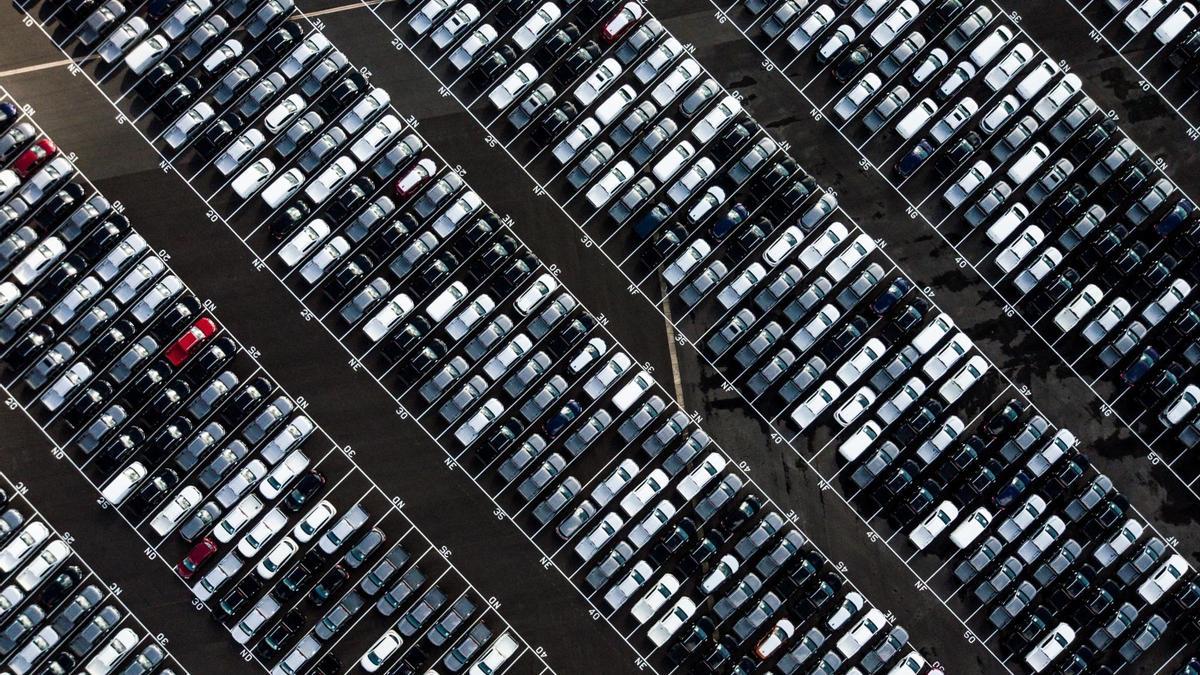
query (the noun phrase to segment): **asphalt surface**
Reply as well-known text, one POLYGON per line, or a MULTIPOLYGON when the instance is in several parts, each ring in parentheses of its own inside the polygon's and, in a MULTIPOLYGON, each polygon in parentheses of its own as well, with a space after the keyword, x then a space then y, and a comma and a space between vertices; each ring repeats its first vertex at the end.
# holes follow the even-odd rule
MULTIPOLYGON (((415 426, 396 419, 389 399, 348 368, 336 343, 304 322, 298 304, 268 276, 253 271, 249 255, 228 231, 203 219, 204 207, 174 176, 163 173, 142 141, 114 121, 114 111, 88 84, 61 66, 8 74, 62 58, 36 29, 22 27, 17 13, 0 11, 0 84, 37 110, 36 117, 110 198, 121 199, 148 240, 168 251, 179 274, 202 295, 216 301, 220 315, 244 343, 261 349, 263 362, 281 382, 310 400, 315 416, 339 442, 354 445, 359 462, 383 488, 406 499, 406 511, 435 541, 451 547, 456 565, 479 587, 502 600, 505 616, 533 643, 546 647, 550 664, 565 674, 633 670, 633 654, 614 634, 594 627, 581 600, 559 575, 542 568, 533 549, 512 527, 491 517, 491 504, 473 486, 444 467, 442 453, 415 426)), ((783 507, 796 509, 801 526, 881 608, 892 610, 926 652, 953 672, 1000 672, 994 661, 959 637, 963 630, 932 597, 914 591, 908 571, 869 542, 856 515, 824 491, 791 451, 772 444, 736 394, 721 391, 718 376, 689 349, 680 349, 673 368, 665 322, 642 300, 632 301, 618 272, 581 243, 578 232, 549 201, 531 198, 533 184, 498 150, 486 148, 480 130, 407 53, 396 53, 382 27, 362 8, 323 14, 329 36, 353 61, 372 68, 375 82, 390 89, 402 110, 420 119, 422 134, 451 161, 461 162, 472 186, 496 211, 513 215, 516 230, 541 258, 562 268, 562 277, 586 305, 610 317, 609 329, 668 384, 677 379, 687 406, 705 415, 705 427, 721 445, 751 466, 756 479, 783 507)), ((792 142, 792 152, 811 173, 843 194, 843 204, 866 231, 889 240, 888 251, 918 284, 936 289, 938 301, 1004 371, 1032 390, 1031 397, 1051 418, 1073 429, 1100 470, 1110 475, 1135 504, 1195 559, 1200 540, 1195 499, 1146 459, 1144 448, 1099 411, 1097 399, 1015 319, 1007 319, 986 284, 958 269, 953 252, 921 224, 903 217, 904 203, 875 177, 858 169, 857 160, 826 127, 809 119, 808 107, 778 75, 766 73, 757 55, 730 26, 715 23, 711 6, 698 0, 652 2, 658 16, 725 84, 742 92, 748 107, 773 133, 792 142)), ((4 411, 0 442, 0 469, 30 485, 31 497, 60 528, 77 534, 77 546, 99 573, 125 587, 124 599, 151 628, 166 631, 176 658, 194 671, 246 670, 223 629, 195 614, 187 598, 165 586, 166 571, 139 555, 141 544, 126 527, 101 513, 80 477, 48 457, 46 439, 18 413, 4 411)), ((1172 177, 1189 191, 1198 191, 1197 154, 1184 126, 1106 46, 1089 41, 1086 26, 1065 3, 1053 2, 1027 13, 1023 24, 1051 54, 1067 57, 1097 103, 1120 113, 1122 126, 1148 153, 1167 157, 1172 177)), ((300 2, 306 12, 338 7, 338 2, 300 2)))

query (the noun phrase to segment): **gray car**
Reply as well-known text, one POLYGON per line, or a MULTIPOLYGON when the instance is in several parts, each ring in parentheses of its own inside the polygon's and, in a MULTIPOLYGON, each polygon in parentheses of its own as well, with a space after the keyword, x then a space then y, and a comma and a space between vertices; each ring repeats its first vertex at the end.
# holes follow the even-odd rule
MULTIPOLYGON (((799 638, 789 652, 783 655, 776 665, 782 673, 795 673, 821 649, 827 638, 818 628, 812 627, 803 637, 799 638)), ((867 672, 877 672, 886 660, 882 660, 875 668, 868 668, 867 672)), ((871 656, 870 652, 863 660, 864 666, 871 656)), ((895 630, 902 630, 898 626, 895 630)))
POLYGON ((533 515, 543 526, 551 521, 580 491, 582 484, 573 476, 567 478, 534 508, 533 515))
POLYGON ((300 157, 298 162, 301 169, 307 173, 311 173, 322 167, 346 141, 348 137, 346 133, 338 127, 334 126, 316 138, 300 157))
POLYGON ((91 13, 78 30, 76 37, 83 46, 91 46, 103 34, 115 25, 117 21, 125 15, 126 9, 124 5, 117 0, 109 0, 91 13))
POLYGON ((448 363, 442 367, 420 387, 419 391, 422 397, 427 403, 431 403, 439 398, 468 371, 469 366, 465 359, 460 356, 456 356, 448 363))
POLYGON ((456 672, 466 665, 492 637, 492 631, 481 623, 477 623, 462 640, 457 643, 446 655, 443 660, 443 664, 452 672, 456 672))
POLYGON ((248 449, 244 442, 239 439, 235 439, 220 450, 200 473, 198 479, 201 485, 210 490, 216 487, 226 473, 248 455, 248 449))
POLYGON ((505 383, 503 388, 510 396, 515 397, 525 390, 532 381, 548 370, 551 364, 551 359, 545 352, 539 351, 528 358, 516 372, 511 375, 505 383))
POLYGON ((397 544, 385 554, 381 560, 365 574, 360 583, 360 589, 369 596, 373 596, 379 593, 394 574, 404 567, 410 558, 409 552, 401 545, 397 544))
POLYGON ((755 320, 755 314, 748 309, 743 308, 739 311, 725 323, 724 327, 710 338, 707 344, 709 351, 716 357, 721 356, 734 342, 738 341, 755 320))
POLYGON ((373 528, 362 536, 347 552, 343 558, 343 563, 351 570, 359 568, 384 542, 387 536, 378 528, 373 528))
POLYGON ((242 432, 243 438, 252 445, 256 444, 260 441, 277 425, 287 418, 295 408, 293 403, 287 396, 279 396, 267 406, 248 424, 242 432))
POLYGON ((1100 360, 1106 367, 1110 368, 1114 366, 1140 342, 1147 332, 1146 326, 1140 320, 1134 320, 1102 349, 1099 355, 1100 360))
POLYGON ((38 604, 32 604, 27 607, 0 631, 0 656, 6 656, 12 652, 16 646, 26 638, 28 634, 37 628, 45 618, 44 610, 38 604))
POLYGON ((406 603, 407 599, 423 585, 427 578, 419 568, 413 567, 393 586, 384 594, 376 604, 377 611, 385 616, 389 616, 406 603))
POLYGON ((539 417, 563 395, 567 388, 567 382, 561 375, 555 375, 521 406, 520 414, 530 423, 539 417))
POLYGON ((427 640, 436 647, 445 643, 456 631, 466 621, 477 611, 477 605, 469 598, 464 596, 459 598, 450 608, 442 618, 430 628, 426 635, 427 640))
POLYGON ((579 189, 591 181, 594 176, 611 161, 614 156, 613 147, 607 142, 601 142, 576 163, 575 167, 569 172, 567 177, 568 181, 574 188, 579 189))
POLYGON ((1015 557, 1008 557, 992 575, 979 584, 974 593, 977 599, 983 603, 989 602, 996 597, 1015 581, 1021 574, 1023 567, 1022 563, 1015 557))
POLYGON ((76 658, 81 658, 95 647, 120 621, 123 615, 119 610, 110 605, 103 608, 88 622, 84 626, 69 643, 68 649, 76 658))
POLYGON ((900 453, 900 449, 892 441, 885 441, 871 456, 868 460, 858 467, 851 476, 852 481, 861 489, 865 489, 870 485, 893 463, 900 453))
POLYGON ((735 360, 744 368, 748 368, 752 365, 769 349, 776 343, 783 333, 782 327, 776 322, 772 321, 762 328, 739 349, 735 355, 735 360))
POLYGON ((744 615, 734 624, 733 631, 741 641, 745 641, 759 629, 782 605, 780 598, 773 592, 768 592, 744 615))
POLYGON ((175 458, 175 463, 182 469, 186 471, 191 469, 213 448, 224 438, 226 432, 223 426, 217 422, 211 422, 196 433, 183 449, 175 458))
POLYGON ((543 452, 547 446, 546 442, 540 434, 532 434, 498 468, 498 472, 506 482, 510 482, 523 472, 526 466, 543 452))
POLYGON ((531 500, 556 476, 562 471, 567 463, 560 453, 553 453, 528 477, 521 484, 518 491, 525 501, 531 500))
POLYGON ((555 99, 556 92, 550 84, 542 83, 522 99, 521 103, 509 113, 508 120, 515 129, 521 130, 550 103, 555 99))
POLYGON ((278 153, 285 158, 291 155, 297 148, 306 143, 313 134, 325 124, 322 118, 316 111, 310 111, 305 113, 288 127, 277 139, 274 146, 278 153))
POLYGON ((403 636, 410 637, 420 630, 432 616, 436 612, 445 604, 447 597, 441 589, 435 586, 425 593, 410 610, 405 613, 397 622, 396 626, 403 636))
POLYGON ((373 306, 388 295, 393 288, 383 277, 377 277, 364 286, 341 310, 340 314, 343 320, 349 324, 357 323, 373 306))
POLYGON ((348 625, 348 624, 366 604, 363 596, 356 591, 351 591, 336 604, 317 624, 314 628, 314 632, 321 640, 326 641, 330 640, 348 625))
POLYGON ((752 572, 745 575, 728 593, 715 603, 714 610, 721 619, 725 620, 735 612, 751 598, 755 596, 762 587, 762 582, 758 575, 752 572))
POLYGON ((50 625, 60 636, 68 634, 72 629, 100 603, 104 596, 100 589, 94 585, 90 584, 77 593, 69 603, 60 609, 50 625))
POLYGON ((232 371, 224 371, 215 377, 196 394, 188 407, 188 411, 194 419, 202 420, 216 407, 220 400, 236 388, 241 380, 232 371))
POLYGON ((970 581, 997 558, 1004 545, 995 536, 990 536, 971 552, 955 569, 955 576, 961 582, 966 583, 970 581))
POLYGON ((663 119, 646 131, 630 151, 630 159, 640 166, 645 164, 655 156, 676 134, 679 128, 677 123, 669 117, 663 119))
POLYGON ((186 541, 190 542, 194 541, 204 532, 216 522, 222 512, 217 503, 210 501, 201 506, 178 530, 181 537, 186 541))

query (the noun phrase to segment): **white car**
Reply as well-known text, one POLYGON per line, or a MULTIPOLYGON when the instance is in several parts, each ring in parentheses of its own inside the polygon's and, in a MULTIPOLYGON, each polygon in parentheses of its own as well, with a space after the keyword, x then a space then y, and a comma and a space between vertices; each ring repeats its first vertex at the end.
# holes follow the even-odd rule
POLYGON ((328 500, 323 500, 312 507, 309 511, 295 526, 290 536, 300 543, 307 543, 316 537, 325 526, 335 517, 337 510, 328 500))
POLYGON ((663 273, 663 277, 669 288, 677 285, 698 265, 711 253, 712 247, 707 241, 701 238, 694 241, 672 261, 663 273))
POLYGON ((678 579, 673 574, 667 573, 632 607, 631 613, 635 620, 642 624, 649 620, 678 590, 680 586, 678 579))
POLYGON ((1179 423, 1188 416, 1200 401, 1200 387, 1190 383, 1159 415, 1160 422, 1166 427, 1171 427, 1179 423))
POLYGON ((228 176, 241 166, 248 158, 262 148, 266 141, 264 133, 257 129, 250 129, 236 138, 214 161, 214 165, 222 175, 228 176))
POLYGON ((464 447, 471 445, 504 411, 504 406, 495 397, 486 401, 474 414, 455 431, 455 438, 464 447))
MULTIPOLYGON (((628 573, 605 593, 604 600, 614 610, 618 609, 626 603, 654 574, 653 568, 643 559, 634 564, 628 573)), ((657 603, 655 610, 659 606, 679 587, 672 574, 666 574, 663 579, 669 592, 663 600, 652 600, 651 603, 657 603)), ((654 611, 639 609, 647 598, 643 598, 634 609, 640 612, 647 612, 647 616, 654 611)))
POLYGON ((700 587, 703 592, 707 594, 711 594, 719 588, 727 581, 735 576, 740 567, 740 563, 737 557, 731 554, 725 554, 711 569, 701 582, 700 587))
POLYGON ((219 543, 228 543, 246 525, 263 510, 264 504, 254 493, 246 496, 231 509, 214 528, 213 535, 219 543))
POLYGON ((266 513, 239 541, 237 545, 237 551, 243 558, 248 560, 253 558, 278 534, 283 531, 287 523, 287 517, 280 508, 276 507, 266 513))
POLYGON ((897 123, 895 128, 898 135, 905 140, 911 139, 932 117, 937 112, 938 106, 929 98, 924 98, 914 107, 897 123))
POLYGON ((959 398, 989 370, 990 366, 983 356, 976 354, 951 378, 942 385, 938 391, 939 395, 948 405, 952 404, 959 398))
POLYGON ((297 263, 308 255, 330 235, 330 229, 327 223, 322 219, 318 218, 301 228, 279 251, 277 255, 285 264, 289 268, 294 267, 297 263))
POLYGON ((731 95, 727 95, 715 105, 708 112, 691 130, 692 135, 701 145, 706 144, 714 138, 719 131, 741 113, 742 109, 741 101, 731 95))
POLYGON ((389 630, 379 637, 376 641, 360 659, 360 667, 367 672, 375 672, 393 656, 398 652, 403 643, 403 639, 397 631, 389 630))
POLYGON ((313 284, 323 277, 327 271, 333 264, 350 250, 351 245, 343 236, 337 236, 324 245, 300 270, 301 277, 309 284, 313 284))
POLYGON ((304 190, 306 196, 315 204, 320 204, 351 177, 357 170, 357 164, 348 156, 343 155, 339 157, 313 180, 304 190))
POLYGON ((544 35, 562 16, 562 10, 553 2, 546 2, 521 25, 513 35, 513 41, 521 51, 527 51, 537 43, 544 35))
POLYGON ((838 452, 847 462, 852 462, 863 454, 881 434, 881 428, 877 422, 869 420, 857 429, 843 442, 839 445, 838 452))
POLYGON ((160 536, 165 536, 177 526, 201 501, 202 495, 199 489, 194 484, 185 487, 177 494, 169 500, 166 506, 161 509, 151 522, 151 528, 160 536))
POLYGON ((1039 284, 1063 259, 1062 253, 1055 246, 1049 246, 1041 253, 1014 278, 1013 283, 1023 294, 1029 292, 1039 284))
POLYGON ((0 572, 7 574, 15 570, 29 555, 32 551, 48 538, 50 533, 48 527, 40 521, 35 521, 27 524, 13 540, 8 543, 0 552, 0 572))
POLYGON ((310 459, 300 450, 295 450, 269 473, 259 485, 259 492, 266 500, 274 500, 282 494, 290 482, 300 475, 310 464, 310 459))
POLYGON ((848 426, 871 406, 876 398, 876 393, 870 386, 864 385, 857 390, 850 398, 839 407, 834 416, 836 421, 843 427, 848 426))
POLYGON ((589 74, 587 78, 576 87, 573 94, 576 100, 585 107, 590 105, 619 78, 622 72, 622 67, 616 59, 610 57, 603 61, 589 74))
POLYGON ((86 664, 83 671, 89 675, 106 675, 114 669, 120 661, 124 659, 127 654, 137 646, 141 639, 134 629, 126 627, 119 630, 115 636, 107 642, 103 648, 86 664))
POLYGON ((971 349, 973 343, 965 333, 956 332, 946 344, 923 365, 923 372, 933 381, 940 379, 951 368, 971 349))
POLYGON ((909 533, 909 540, 917 550, 923 550, 927 547, 956 520, 960 512, 956 505, 947 500, 942 502, 915 528, 909 533))
POLYGON ((305 108, 307 104, 302 96, 296 92, 288 96, 281 102, 273 107, 263 119, 263 123, 272 134, 277 134, 296 119, 305 108))
POLYGON ((468 3, 452 14, 432 33, 431 39, 438 49, 445 49, 463 32, 470 28, 481 16, 479 9, 473 4, 468 3))
POLYGON ((260 195, 264 202, 274 210, 298 192, 305 179, 303 172, 298 168, 291 168, 278 177, 263 189, 260 195))
POLYGON ((1125 27, 1133 34, 1139 33, 1151 23, 1152 23, 1161 11, 1170 4, 1170 0, 1144 0, 1125 17, 1124 22, 1125 27))
POLYGON ((873 337, 865 342, 861 348, 857 351, 839 367, 835 374, 843 386, 850 386, 872 367, 883 355, 888 349, 880 339, 873 337))
POLYGON ((864 102, 871 98, 883 85, 879 74, 872 72, 865 75, 855 83, 853 87, 841 98, 835 106, 834 110, 843 121, 847 121, 859 111, 864 102))
POLYGON ((586 193, 587 200, 595 208, 600 208, 612 199, 615 195, 632 177, 635 173, 633 166, 628 161, 622 160, 606 172, 586 193))
POLYGON ((1138 595, 1149 604, 1155 604, 1185 575, 1190 571, 1190 565, 1180 554, 1174 554, 1165 561, 1154 574, 1143 582, 1138 588, 1138 595))
POLYGON ((657 647, 661 647, 688 621, 695 612, 697 607, 694 601, 685 596, 680 598, 672 608, 657 622, 649 629, 647 636, 657 647))
POLYGON ((572 160, 578 153, 580 149, 598 135, 601 130, 601 124, 593 117, 587 117, 573 128, 553 149, 552 154, 560 163, 565 164, 572 160))
POLYGON ((999 91, 1019 72, 1033 59, 1034 51, 1028 44, 1022 42, 1013 47, 987 74, 984 79, 985 84, 993 91, 999 91))
POLYGON ((1054 61, 1047 57, 1018 83, 1016 90, 1023 100, 1029 101, 1043 89, 1051 80, 1061 72, 1059 65, 1054 61))
POLYGON ((65 253, 66 249, 64 242, 57 236, 49 236, 30 251, 13 269, 12 276, 22 286, 28 287, 65 253))
POLYGON ((395 115, 388 114, 372 125, 351 147, 351 154, 360 162, 366 162, 373 156, 381 151, 395 139, 403 128, 403 125, 395 115))
POLYGON ((986 507, 979 507, 965 518, 950 534, 950 539, 958 549, 963 550, 979 537, 989 526, 992 520, 992 513, 986 507))
POLYGON ((1024 259, 1045 239, 1044 231, 1037 225, 1030 225, 1014 240, 995 257, 995 265, 1006 274, 1010 273, 1019 266, 1024 259))
POLYGON ((299 549, 298 543, 290 537, 285 536, 256 564, 256 573, 265 580, 271 580, 293 556, 299 549))
POLYGON ((276 165, 268 158, 261 158, 242 171, 233 181, 231 185, 235 193, 243 199, 247 199, 261 189, 276 170, 276 165))
POLYGON ((887 619, 884 613, 876 608, 870 608, 862 618, 837 641, 836 648, 845 658, 850 658, 875 637, 887 624, 887 619))
POLYGON ((1154 38, 1164 45, 1172 42, 1197 16, 1197 9, 1191 2, 1183 2, 1154 30, 1154 38))
POLYGON ((806 428, 835 400, 841 395, 840 386, 828 380, 823 382, 809 398, 792 412, 791 416, 793 420, 802 430, 806 428))
POLYGON ((126 55, 124 61, 127 67, 136 75, 142 75, 158 62, 171 46, 170 42, 164 35, 154 34, 142 41, 126 55))
POLYGON ((142 16, 135 16, 124 22, 102 43, 97 52, 106 64, 112 64, 125 53, 129 46, 148 32, 150 26, 142 16))
POLYGON ((409 26, 417 35, 422 35, 428 31, 438 19, 458 4, 458 0, 428 0, 409 21, 409 26))
POLYGON ((1075 638, 1075 630, 1065 623, 1060 623, 1054 628, 1025 655, 1025 662, 1033 672, 1037 673, 1044 670, 1071 645, 1075 638))
POLYGON ((70 555, 70 547, 60 539, 54 539, 32 557, 19 572, 16 578, 17 585, 28 593, 34 589, 60 565, 65 561, 66 557, 70 555))
POLYGON ((790 46, 798 52, 805 50, 811 43, 835 18, 835 11, 827 4, 823 3, 817 7, 805 17, 794 31, 788 36, 787 41, 790 46))
POLYGON ((680 482, 676 488, 679 495, 686 501, 690 501, 696 496, 727 466, 728 460, 723 456, 715 452, 709 454, 701 464, 697 466, 686 476, 680 482))
POLYGON ((1104 292, 1094 284, 1087 284, 1076 297, 1056 314, 1054 320, 1055 325, 1064 333, 1069 332, 1103 300, 1104 292))
POLYGON ((915 0, 905 0, 882 21, 878 23, 870 33, 870 38, 880 49, 891 43, 899 33, 903 31, 916 17, 920 13, 920 8, 915 0))
POLYGON ((214 117, 215 112, 211 104, 206 101, 202 101, 191 107, 174 122, 163 134, 164 141, 173 149, 178 149, 188 142, 206 123, 214 117))
POLYGON ((460 72, 469 66, 479 54, 492 44, 499 37, 496 30, 491 24, 484 24, 470 33, 449 56, 449 61, 460 72))
POLYGON ((498 111, 506 108, 532 84, 538 79, 539 75, 537 68, 533 64, 523 63, 492 89, 488 96, 489 100, 498 111))
POLYGON ((495 639, 489 647, 471 667, 468 671, 468 675, 494 675, 502 670, 504 665, 519 649, 521 645, 506 631, 495 639))
POLYGON ((102 497, 110 504, 116 506, 126 499, 137 484, 141 482, 147 475, 147 468, 139 461, 134 461, 113 478, 109 482, 101 492, 102 497))

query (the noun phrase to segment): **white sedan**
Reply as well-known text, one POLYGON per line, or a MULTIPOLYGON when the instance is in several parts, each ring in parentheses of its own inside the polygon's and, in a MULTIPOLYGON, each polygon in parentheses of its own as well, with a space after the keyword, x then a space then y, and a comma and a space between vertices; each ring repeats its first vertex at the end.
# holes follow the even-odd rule
POLYGON ((594 208, 600 208, 610 201, 613 197, 631 178, 635 173, 633 166, 628 161, 622 160, 606 172, 586 193, 587 200, 594 208))
POLYGON ((170 41, 162 35, 154 34, 141 42, 128 53, 124 60, 127 67, 137 75, 142 75, 161 59, 171 45, 170 41))
POLYGON ((415 302, 406 294, 400 291, 387 304, 373 316, 363 328, 364 333, 373 341, 377 342, 391 331, 399 321, 405 317, 415 306, 415 302))
POLYGON ((690 619, 695 612, 697 607, 693 600, 685 596, 679 599, 673 607, 657 622, 649 629, 647 636, 657 647, 661 647, 690 619))
POLYGON ((833 382, 827 380, 821 384, 815 392, 802 404, 795 409, 791 416, 793 420, 802 430, 811 424, 841 393, 840 387, 833 382))
POLYGON ((932 513, 928 516, 915 528, 909 534, 910 542, 919 550, 923 550, 933 542, 959 516, 959 508, 948 500, 939 504, 932 513))
POLYGON ((575 99, 583 106, 589 106, 610 86, 620 77, 622 70, 620 63, 614 58, 607 58, 597 66, 581 84, 577 86, 574 92, 575 99))
POLYGON ((954 376, 940 387, 939 394, 948 406, 953 403, 959 398, 987 372, 990 367, 984 357, 977 354, 970 359, 954 376))
POLYGON ((458 0, 429 0, 409 21, 410 28, 419 35, 425 34, 440 17, 458 4, 458 0))
POLYGON ((264 202, 272 209, 277 208, 298 192, 305 180, 303 172, 298 168, 293 167, 278 177, 262 190, 260 195, 264 202))
POLYGON ((236 194, 243 199, 247 199, 260 190, 274 173, 276 169, 274 162, 267 158, 261 158, 242 171, 234 180, 231 185, 236 194))
POLYGON ((1087 284, 1071 302, 1057 313, 1054 319, 1054 323, 1061 331, 1065 333, 1070 331, 1100 303, 1104 296, 1104 292, 1094 284, 1087 284))
POLYGON ((190 108, 173 123, 163 134, 164 141, 173 149, 178 149, 188 142, 198 131, 203 125, 213 118, 215 111, 208 102, 203 101, 190 108))
POLYGON ((536 44, 549 29, 561 18, 562 12, 558 5, 553 2, 546 2, 523 23, 514 34, 513 41, 521 51, 526 51, 536 44))
POLYGON ((357 169, 355 162, 348 156, 343 155, 336 160, 310 183, 304 190, 306 196, 315 204, 320 204, 351 177, 357 169))
POLYGON ((299 261, 305 257, 330 234, 330 229, 323 219, 316 219, 302 228, 280 249, 278 256, 289 268, 294 267, 299 261))
POLYGON ((179 524, 199 503, 202 497, 200 490, 192 485, 188 485, 172 498, 165 507, 161 509, 151 522, 151 527, 159 536, 165 536, 179 524))
POLYGON ((444 49, 456 39, 459 34, 466 30, 478 20, 481 15, 479 9, 473 4, 468 3, 448 17, 433 33, 431 38, 438 49, 444 49))
POLYGON ((293 121, 306 107, 305 99, 299 93, 293 93, 271 109, 264 118, 264 125, 272 134, 276 134, 293 121))
POLYGON ((539 75, 537 68, 529 63, 524 63, 511 73, 495 87, 488 95, 490 102, 499 110, 505 109, 534 82, 538 79, 539 75))

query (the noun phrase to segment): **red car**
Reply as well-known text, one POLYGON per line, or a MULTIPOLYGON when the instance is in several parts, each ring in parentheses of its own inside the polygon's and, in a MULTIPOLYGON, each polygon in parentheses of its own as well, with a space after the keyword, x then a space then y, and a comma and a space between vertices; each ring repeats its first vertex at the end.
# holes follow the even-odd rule
POLYGON ((205 537, 192 548, 184 559, 177 564, 176 569, 182 579, 189 580, 218 549, 217 545, 211 537, 205 537))
POLYGON ((19 155, 12 165, 13 170, 22 178, 26 178, 35 172, 50 159, 58 153, 56 145, 49 138, 43 138, 19 155))
POLYGON ((217 328, 215 323, 210 319, 205 317, 196 321, 192 327, 165 351, 165 355, 169 362, 176 367, 181 366, 197 348, 215 333, 217 328))
POLYGON ((603 39, 608 43, 614 43, 620 39, 642 20, 645 16, 646 10, 640 3, 630 1, 626 4, 604 24, 601 33, 603 39))

